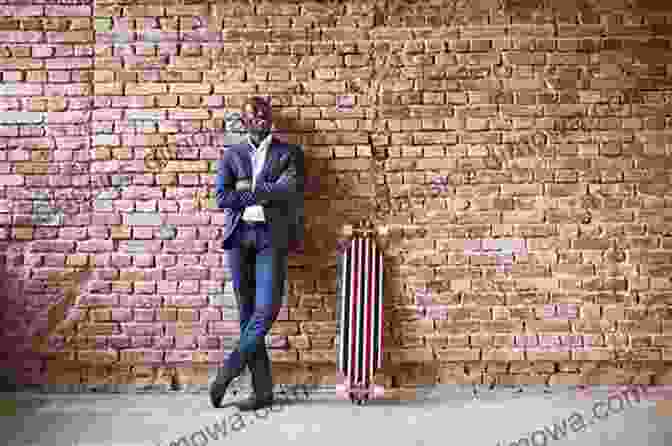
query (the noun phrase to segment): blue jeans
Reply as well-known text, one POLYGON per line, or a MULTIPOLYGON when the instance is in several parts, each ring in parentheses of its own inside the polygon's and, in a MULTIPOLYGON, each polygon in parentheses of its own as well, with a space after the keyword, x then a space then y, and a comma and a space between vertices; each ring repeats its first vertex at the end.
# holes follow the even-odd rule
POLYGON ((232 270, 234 290, 240 313, 240 326, 241 334, 239 344, 226 361, 226 366, 232 369, 237 369, 246 364, 241 364, 241 352, 249 354, 248 358, 253 358, 257 352, 265 355, 265 337, 276 319, 282 304, 282 296, 286 279, 288 250, 275 248, 265 236, 264 230, 268 227, 264 224, 248 224, 241 221, 232 236, 237 238, 233 248, 229 252, 229 262, 232 270), (262 348, 263 352, 256 351, 262 348))

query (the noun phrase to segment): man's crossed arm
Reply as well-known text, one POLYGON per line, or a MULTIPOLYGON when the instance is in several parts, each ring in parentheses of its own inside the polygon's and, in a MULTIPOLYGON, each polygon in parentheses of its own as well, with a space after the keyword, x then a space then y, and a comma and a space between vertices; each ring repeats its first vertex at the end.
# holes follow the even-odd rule
POLYGON ((243 209, 249 206, 266 204, 270 201, 291 201, 296 199, 298 194, 303 194, 299 182, 303 180, 303 159, 301 151, 293 148, 289 153, 289 157, 284 171, 275 183, 260 182, 256 184, 255 190, 251 190, 251 182, 247 180, 239 180, 233 172, 231 160, 232 152, 225 152, 224 158, 219 162, 216 186, 216 194, 217 204, 219 208, 243 209))

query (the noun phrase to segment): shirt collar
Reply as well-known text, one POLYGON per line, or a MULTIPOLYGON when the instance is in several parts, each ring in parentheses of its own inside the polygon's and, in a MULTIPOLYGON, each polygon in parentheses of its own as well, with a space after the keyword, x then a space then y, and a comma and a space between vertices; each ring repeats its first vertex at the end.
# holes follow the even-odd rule
POLYGON ((254 144, 249 134, 247 135, 247 139, 249 146, 251 146, 252 151, 265 151, 271 143, 272 137, 272 131, 265 139, 261 141, 260 145, 257 148, 254 144))

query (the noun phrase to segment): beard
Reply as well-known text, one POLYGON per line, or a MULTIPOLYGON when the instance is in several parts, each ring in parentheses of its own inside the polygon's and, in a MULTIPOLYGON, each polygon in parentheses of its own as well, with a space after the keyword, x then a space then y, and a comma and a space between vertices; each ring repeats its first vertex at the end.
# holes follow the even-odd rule
POLYGON ((248 133, 256 140, 260 140, 264 138, 270 133, 271 129, 270 127, 252 127, 247 129, 248 133))

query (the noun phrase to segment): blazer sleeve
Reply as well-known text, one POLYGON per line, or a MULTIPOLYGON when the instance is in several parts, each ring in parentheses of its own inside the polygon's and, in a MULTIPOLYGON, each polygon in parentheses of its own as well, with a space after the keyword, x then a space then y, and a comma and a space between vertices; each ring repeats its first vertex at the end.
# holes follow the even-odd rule
POLYGON ((264 182, 257 183, 255 191, 260 199, 264 200, 281 201, 292 201, 303 195, 303 181, 304 173, 303 152, 297 147, 290 147, 289 154, 289 159, 285 170, 277 180, 273 183, 264 182))
POLYGON ((228 208, 236 210, 244 209, 249 206, 260 204, 261 199, 255 191, 239 191, 235 190, 236 177, 231 166, 231 151, 226 151, 223 158, 218 164, 218 172, 216 180, 216 198, 217 204, 220 209, 224 209, 228 208))

